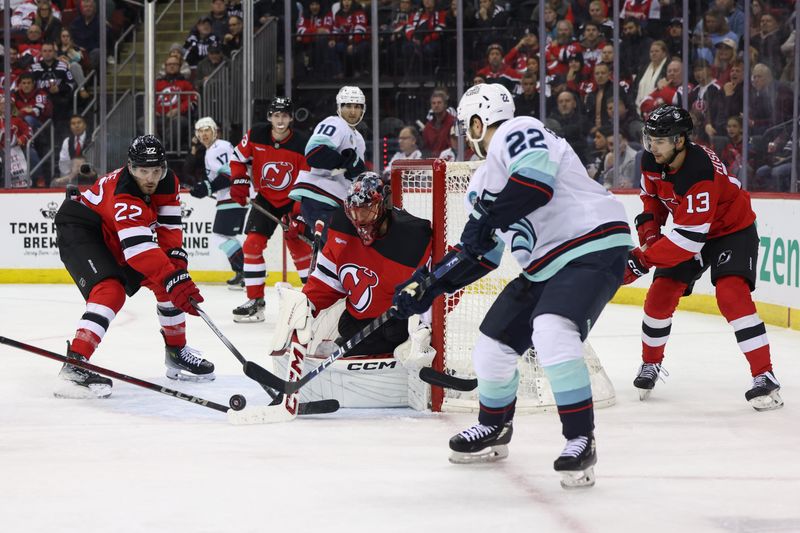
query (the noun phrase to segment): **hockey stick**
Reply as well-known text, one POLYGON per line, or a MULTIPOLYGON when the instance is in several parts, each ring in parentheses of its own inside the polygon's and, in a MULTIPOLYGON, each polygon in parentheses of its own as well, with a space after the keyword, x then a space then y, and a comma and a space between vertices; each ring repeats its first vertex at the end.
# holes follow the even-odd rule
POLYGON ((314 271, 317 263, 317 258, 319 253, 322 240, 322 234, 325 228, 325 223, 321 220, 317 220, 314 227, 314 236, 313 240, 311 261, 309 267, 309 275, 314 271))
MULTIPOLYGON (((249 205, 270 219, 281 227, 284 232, 287 232, 289 229, 288 225, 271 213, 266 209, 256 203, 251 201, 249 205)), ((305 243, 313 247, 313 242, 304 235, 298 233, 298 238, 305 243)))
MULTIPOLYGON (((282 379, 251 361, 247 362, 244 366, 245 374, 259 382, 287 394, 292 394, 301 388, 312 379, 318 375, 337 360, 344 356, 353 348, 389 320, 393 315, 394 307, 390 307, 388 310, 373 320, 329 356, 313 370, 299 380, 290 382, 282 379)), ((426 290, 436 281, 441 278, 465 259, 465 252, 460 252, 438 268, 419 284, 413 283, 403 289, 411 293, 419 289, 422 293, 426 290)))
POLYGON ((70 358, 54 352, 21 342, 0 336, 0 343, 4 344, 48 358, 69 364, 137 386, 218 411, 225 413, 229 411, 229 407, 198 397, 190 395, 137 378, 95 365, 88 362, 70 358))
MULTIPOLYGON (((210 318, 200 307, 196 301, 192 300, 192 305, 204 321, 243 366, 245 369, 248 361, 217 327, 210 318)), ((320 400, 300 404, 298 410, 298 415, 309 415, 331 413, 339 410, 339 402, 333 398, 329 400, 320 400)), ((279 406, 283 401, 283 394, 259 382, 259 384, 272 399, 270 406, 279 406)))
POLYGON ((422 367, 419 372, 419 376, 421 380, 429 384, 445 388, 466 392, 474 390, 478 386, 478 382, 477 378, 468 379, 456 377, 436 370, 430 367, 422 367))

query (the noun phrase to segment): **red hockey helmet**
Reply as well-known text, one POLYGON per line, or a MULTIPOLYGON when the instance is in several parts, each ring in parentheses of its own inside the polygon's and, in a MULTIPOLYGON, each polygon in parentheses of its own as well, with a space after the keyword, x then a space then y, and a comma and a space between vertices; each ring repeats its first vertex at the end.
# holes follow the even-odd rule
POLYGON ((344 204, 346 217, 351 221, 363 243, 368 247, 378 238, 389 211, 389 202, 390 186, 374 172, 362 172, 353 182, 348 191, 344 204))

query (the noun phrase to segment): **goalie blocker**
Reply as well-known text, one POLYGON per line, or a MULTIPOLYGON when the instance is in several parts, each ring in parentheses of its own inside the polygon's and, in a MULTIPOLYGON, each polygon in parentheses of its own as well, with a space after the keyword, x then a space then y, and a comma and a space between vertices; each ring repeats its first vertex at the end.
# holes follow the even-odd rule
MULTIPOLYGON (((373 339, 373 347, 394 337, 408 338, 392 351, 383 350, 379 353, 364 355, 355 354, 336 361, 324 372, 297 393, 299 402, 307 402, 322 399, 337 399, 342 407, 365 408, 411 407, 420 410, 428 408, 429 387, 417 377, 419 369, 430 364, 436 352, 430 347, 430 329, 416 317, 406 323, 392 320, 383 336, 377 331, 373 339)), ((303 292, 293 288, 289 284, 277 283, 280 309, 271 347, 275 370, 278 375, 286 373, 288 364, 297 364, 297 344, 310 360, 307 364, 314 366, 314 359, 326 357, 335 350, 346 300, 342 299, 313 317, 313 306, 303 292)), ((370 346, 360 343, 355 352, 370 352, 370 346)), ((343 322, 353 321, 348 314, 343 322)), ((361 327, 354 323, 356 332, 361 327)))

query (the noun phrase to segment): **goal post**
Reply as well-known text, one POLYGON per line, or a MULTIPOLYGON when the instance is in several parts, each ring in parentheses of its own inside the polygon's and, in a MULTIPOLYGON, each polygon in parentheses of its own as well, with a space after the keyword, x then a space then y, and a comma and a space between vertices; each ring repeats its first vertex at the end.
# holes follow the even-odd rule
MULTIPOLYGON (((466 190, 472 175, 482 162, 447 162, 441 159, 423 159, 419 160, 399 160, 392 163, 391 176, 392 204, 414 215, 431 221, 433 231, 432 258, 435 264, 446 254, 448 244, 457 244, 468 216, 465 204, 466 190)), ((520 269, 509 250, 505 250, 499 267, 479 280, 455 293, 435 299, 432 308, 432 328, 431 343, 437 354, 431 366, 436 370, 466 378, 474 377, 471 360, 472 349, 477 338, 479 325, 497 296, 508 283, 519 275, 520 269)), ((519 363, 520 380, 516 410, 520 413, 548 411, 556 408, 552 392, 532 349, 521 357, 519 363)), ((433 411, 471 412, 478 409, 477 391, 463 392, 447 390, 434 386, 431 390, 431 407, 433 411)), ((591 346, 585 343, 584 354, 592 383, 594 405, 600 407, 615 403, 614 389, 591 346)))

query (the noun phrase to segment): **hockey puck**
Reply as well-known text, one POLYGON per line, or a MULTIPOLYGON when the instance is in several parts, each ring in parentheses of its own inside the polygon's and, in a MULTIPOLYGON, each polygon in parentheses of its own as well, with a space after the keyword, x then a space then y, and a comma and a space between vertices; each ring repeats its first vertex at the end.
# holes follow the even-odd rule
POLYGON ((243 409, 246 405, 246 398, 242 395, 236 394, 231 396, 229 400, 229 406, 235 411, 239 411, 243 409))

